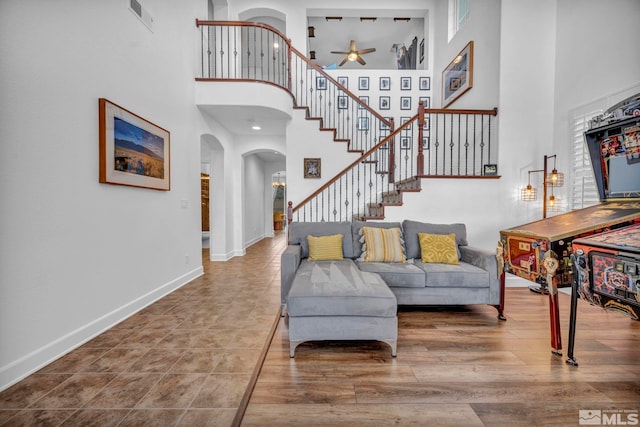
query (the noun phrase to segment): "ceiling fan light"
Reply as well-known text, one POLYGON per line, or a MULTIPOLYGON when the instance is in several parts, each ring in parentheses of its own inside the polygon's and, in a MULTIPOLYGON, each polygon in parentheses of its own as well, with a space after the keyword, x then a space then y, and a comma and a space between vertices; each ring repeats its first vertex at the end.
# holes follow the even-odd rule
POLYGON ((347 55, 349 61, 353 61, 357 60, 358 56, 358 54, 354 52, 352 52, 347 55))

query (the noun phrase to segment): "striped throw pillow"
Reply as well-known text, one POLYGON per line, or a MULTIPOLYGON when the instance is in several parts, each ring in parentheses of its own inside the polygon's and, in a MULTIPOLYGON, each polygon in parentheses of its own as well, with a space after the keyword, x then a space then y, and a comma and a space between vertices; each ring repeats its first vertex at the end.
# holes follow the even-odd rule
POLYGON ((364 240, 364 248, 361 260, 367 262, 406 262, 401 239, 401 232, 400 228, 391 228, 387 229, 374 227, 362 227, 362 232, 364 240))
POLYGON ((309 254, 308 261, 315 261, 344 260, 342 247, 343 235, 341 234, 334 235, 317 237, 309 235, 307 237, 309 248, 309 254))
POLYGON ((422 262, 427 263, 459 264, 456 242, 456 235, 454 234, 441 235, 424 233, 418 233, 419 240, 421 251, 421 258, 422 262))

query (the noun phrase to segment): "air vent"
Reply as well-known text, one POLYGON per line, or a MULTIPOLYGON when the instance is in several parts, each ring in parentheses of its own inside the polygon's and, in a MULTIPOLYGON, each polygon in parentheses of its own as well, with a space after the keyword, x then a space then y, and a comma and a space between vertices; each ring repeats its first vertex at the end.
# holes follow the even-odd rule
POLYGON ((130 0, 130 4, 129 8, 132 12, 149 30, 153 32, 153 19, 149 13, 143 7, 137 0, 130 0))

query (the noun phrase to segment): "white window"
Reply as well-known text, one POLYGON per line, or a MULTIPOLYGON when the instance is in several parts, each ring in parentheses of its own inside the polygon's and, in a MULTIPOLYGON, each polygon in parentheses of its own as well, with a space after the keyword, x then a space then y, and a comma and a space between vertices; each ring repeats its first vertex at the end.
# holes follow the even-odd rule
POLYGON ((621 101, 635 94, 640 93, 640 86, 637 85, 628 89, 597 100, 576 109, 570 112, 572 166, 569 193, 570 209, 579 209, 600 203, 600 197, 596 185, 589 152, 584 139, 584 132, 589 129, 589 120, 621 101))
POLYGON ((570 195, 570 209, 579 209, 594 205, 599 203, 599 195, 595 184, 594 175, 589 153, 584 138, 584 132, 588 130, 588 124, 590 119, 602 112, 602 110, 589 112, 585 114, 576 114, 573 119, 572 148, 572 167, 570 195))
POLYGON ((458 30, 464 26, 469 17, 469 0, 449 0, 448 7, 448 41, 450 41, 458 31, 458 30))

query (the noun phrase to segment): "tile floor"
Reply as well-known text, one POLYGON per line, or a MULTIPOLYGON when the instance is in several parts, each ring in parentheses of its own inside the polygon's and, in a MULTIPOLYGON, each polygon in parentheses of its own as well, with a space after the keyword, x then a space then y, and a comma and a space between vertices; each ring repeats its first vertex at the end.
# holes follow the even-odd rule
POLYGON ((280 254, 284 248, 285 239, 282 231, 273 238, 266 238, 247 249, 247 256, 234 258, 227 262, 208 262, 208 250, 202 250, 205 274, 153 304, 61 358, 0 393, 0 425, 5 426, 230 426, 279 309, 280 254))

